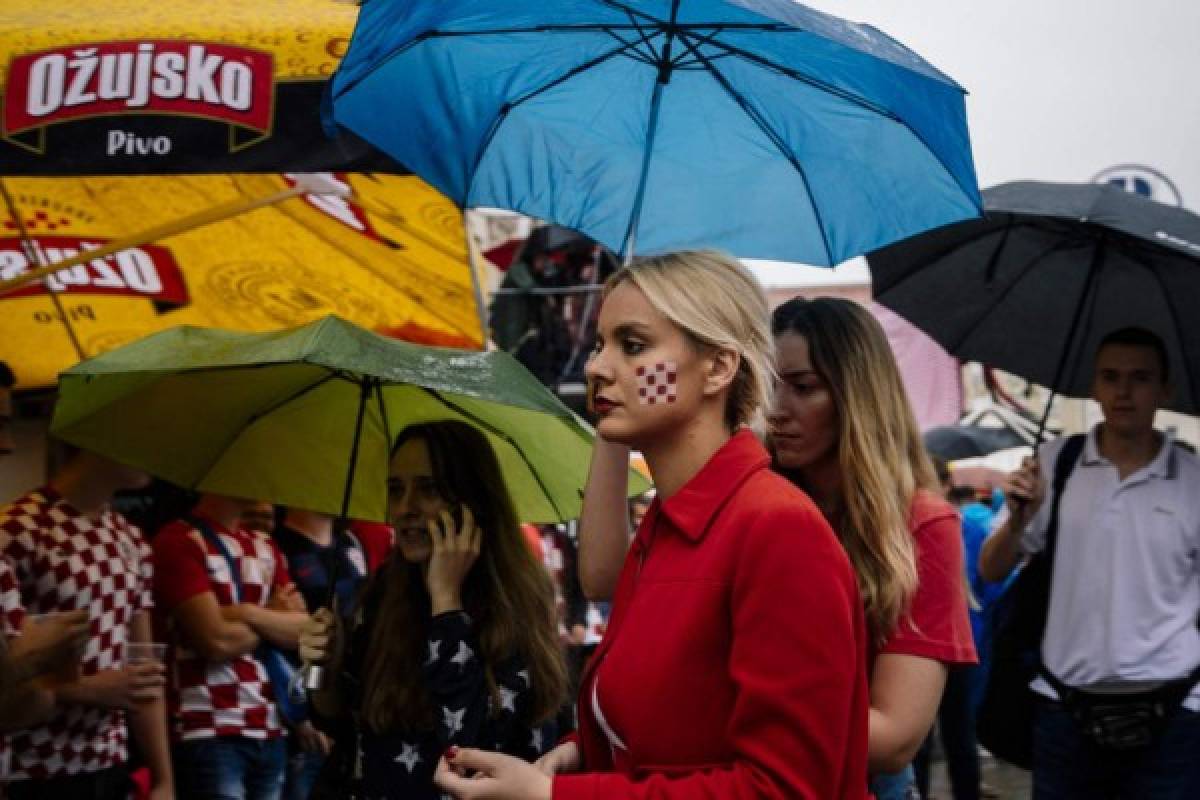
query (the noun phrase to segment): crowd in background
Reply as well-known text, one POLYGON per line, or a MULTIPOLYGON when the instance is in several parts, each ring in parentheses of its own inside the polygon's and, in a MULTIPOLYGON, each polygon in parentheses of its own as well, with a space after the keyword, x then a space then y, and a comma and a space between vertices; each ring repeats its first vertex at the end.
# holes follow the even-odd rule
MULTIPOLYGON (((151 478, 92 452, 61 446, 49 481, 0 508, 0 772, 8 798, 326 797, 505 798, 764 796, 892 800, 928 796, 935 721, 956 800, 982 797, 976 714, 991 694, 992 610, 1029 575, 1043 575, 1036 667, 1019 693, 1035 701, 1029 730, 1035 797, 1188 798, 1200 787, 1198 523, 1194 500, 1200 460, 1152 427, 1170 389, 1163 343, 1142 328, 1112 331, 1096 352, 1094 391, 1105 420, 1088 434, 1061 440, 1010 476, 1003 493, 963 493, 925 451, 882 328, 863 308, 845 299, 792 300, 768 315, 761 291, 743 267, 720 254, 698 251, 640 260, 607 283, 585 372, 598 433, 580 521, 564 526, 521 526, 487 440, 464 422, 424 423, 400 431, 388 467, 388 524, 339 522, 327 514, 210 494, 130 503, 151 478), (658 495, 625 503, 630 448, 644 452, 658 495), (1078 569, 1054 572, 1058 539, 1078 569)), ((8 451, 10 372, 1 368, 0 443, 8 451)))

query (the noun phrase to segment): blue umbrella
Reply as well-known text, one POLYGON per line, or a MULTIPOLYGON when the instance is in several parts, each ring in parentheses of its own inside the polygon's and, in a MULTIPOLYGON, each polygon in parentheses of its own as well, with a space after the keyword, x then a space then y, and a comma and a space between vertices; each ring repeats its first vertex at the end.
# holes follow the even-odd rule
POLYGON ((879 30, 830 17, 787 0, 375 0, 364 4, 355 34, 332 84, 332 119, 391 155, 463 206, 509 207, 583 232, 624 255, 713 245, 744 256, 830 265, 909 235, 979 214, 981 206, 970 149, 961 87, 879 30))

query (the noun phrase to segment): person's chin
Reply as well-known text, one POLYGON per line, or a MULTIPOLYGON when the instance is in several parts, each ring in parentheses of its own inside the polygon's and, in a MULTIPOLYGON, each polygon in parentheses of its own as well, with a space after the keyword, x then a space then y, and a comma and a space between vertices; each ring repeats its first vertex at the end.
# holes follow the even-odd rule
POLYGON ((620 420, 610 414, 598 419, 595 427, 597 435, 609 442, 629 445, 633 444, 632 438, 636 435, 636 431, 631 431, 631 426, 624 420, 620 420))
POLYGON ((409 563, 423 563, 431 558, 432 550, 431 543, 426 535, 412 534, 400 532, 397 536, 397 547, 400 551, 401 556, 409 563))
POLYGON ((803 448, 790 443, 782 442, 776 439, 772 441, 772 450, 777 466, 787 470, 795 470, 802 469, 812 462, 811 454, 803 448))
POLYGON ((426 562, 430 559, 432 552, 430 546, 407 546, 399 545, 401 555, 405 561, 414 564, 422 564, 426 562))

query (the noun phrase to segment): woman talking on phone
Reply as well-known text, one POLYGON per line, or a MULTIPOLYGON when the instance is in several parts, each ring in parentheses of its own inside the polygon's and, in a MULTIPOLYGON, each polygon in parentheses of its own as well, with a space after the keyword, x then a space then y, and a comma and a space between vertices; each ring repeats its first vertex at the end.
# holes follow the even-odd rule
POLYGON ((863 610, 849 561, 819 510, 799 489, 769 469, 770 457, 748 428, 766 407, 773 376, 767 304, 758 285, 741 264, 713 252, 690 252, 643 259, 617 273, 606 285, 595 348, 586 368, 599 438, 638 448, 645 456, 658 491, 621 569, 606 635, 584 671, 578 700, 579 732, 532 765, 506 755, 465 748, 448 752, 434 780, 459 800, 685 800, 711 798, 790 800, 860 800, 866 796, 866 631, 863 610))
POLYGON ((448 746, 486 747, 526 758, 536 758, 553 742, 543 741, 542 724, 556 715, 566 690, 566 672, 559 649, 550 577, 527 549, 495 457, 485 437, 467 424, 449 421, 415 425, 400 433, 389 465, 389 516, 398 540, 392 556, 367 585, 355 619, 344 626, 327 610, 316 612, 302 633, 300 654, 307 662, 328 665, 327 688, 312 697, 320 724, 334 739, 334 750, 312 796, 432 799, 441 796, 432 783, 433 769, 448 746))

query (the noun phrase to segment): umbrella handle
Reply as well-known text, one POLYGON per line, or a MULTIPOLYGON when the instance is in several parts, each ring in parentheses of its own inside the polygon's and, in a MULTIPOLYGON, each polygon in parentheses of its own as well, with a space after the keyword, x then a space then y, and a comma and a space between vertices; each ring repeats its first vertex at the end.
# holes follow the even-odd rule
POLYGON ((295 699, 304 699, 306 691, 318 691, 324 687, 324 666, 307 662, 304 662, 301 667, 293 676, 288 688, 289 695, 295 699))

